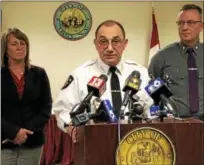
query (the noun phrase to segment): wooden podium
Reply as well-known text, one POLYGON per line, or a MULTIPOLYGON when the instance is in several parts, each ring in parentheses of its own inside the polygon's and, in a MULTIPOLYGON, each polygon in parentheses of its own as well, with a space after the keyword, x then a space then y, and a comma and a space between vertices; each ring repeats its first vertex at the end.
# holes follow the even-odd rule
MULTIPOLYGON (((176 155, 175 165, 204 165, 204 126, 202 121, 194 119, 174 120, 176 119, 166 119, 162 122, 155 120, 149 123, 143 123, 140 121, 130 124, 124 121, 121 122, 120 127, 120 131, 121 139, 129 132, 134 129, 142 127, 150 127, 155 128, 163 132, 168 136, 175 147, 175 151, 176 155)), ((101 123, 99 124, 91 124, 83 126, 78 127, 77 132, 77 142, 74 146, 74 165, 116 165, 115 155, 118 144, 118 124, 106 124, 101 123)))

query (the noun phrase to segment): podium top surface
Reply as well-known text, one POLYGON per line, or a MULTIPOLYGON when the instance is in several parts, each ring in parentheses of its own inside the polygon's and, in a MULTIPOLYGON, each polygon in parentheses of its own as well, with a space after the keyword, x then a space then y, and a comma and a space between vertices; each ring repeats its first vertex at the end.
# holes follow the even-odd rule
MULTIPOLYGON (((186 123, 187 124, 203 124, 204 122, 200 120, 193 118, 172 118, 166 117, 168 118, 163 118, 165 119, 161 122, 159 118, 158 119, 154 119, 147 122, 147 121, 140 120, 138 121, 130 122, 127 120, 122 120, 121 119, 120 124, 124 125, 129 124, 156 124, 182 124, 186 123)), ((87 124, 86 125, 86 126, 95 125, 101 125, 108 124, 105 122, 101 122, 97 123, 92 121, 93 122, 91 122, 87 124)), ((109 124, 113 124, 113 125, 117 124, 117 122, 115 123, 108 123, 109 124)))

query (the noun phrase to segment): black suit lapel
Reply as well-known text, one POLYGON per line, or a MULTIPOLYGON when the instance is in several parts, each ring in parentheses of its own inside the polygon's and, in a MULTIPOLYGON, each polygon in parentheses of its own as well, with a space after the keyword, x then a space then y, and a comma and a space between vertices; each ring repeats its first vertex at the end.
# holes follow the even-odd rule
POLYGON ((1 86, 3 94, 1 95, 11 98, 13 100, 17 100, 18 98, 17 88, 10 72, 8 68, 7 67, 3 67, 1 72, 2 73, 1 78, 2 78, 1 81, 1 86))
POLYGON ((35 89, 34 74, 32 71, 32 69, 25 69, 24 79, 25 81, 24 90, 22 99, 25 100, 25 99, 29 99, 30 97, 33 93, 34 92, 33 89, 35 89))

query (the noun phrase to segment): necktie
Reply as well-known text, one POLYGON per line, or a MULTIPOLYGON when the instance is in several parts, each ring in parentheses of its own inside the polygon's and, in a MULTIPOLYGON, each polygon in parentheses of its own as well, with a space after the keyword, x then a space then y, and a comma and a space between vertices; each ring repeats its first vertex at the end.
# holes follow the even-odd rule
POLYGON ((116 73, 115 72, 117 68, 115 67, 110 67, 109 71, 112 73, 111 78, 111 88, 112 100, 113 106, 115 109, 115 113, 118 118, 119 114, 122 102, 120 87, 120 84, 119 79, 116 73))
POLYGON ((199 102, 198 85, 198 73, 196 63, 194 56, 194 52, 195 53, 193 48, 189 48, 187 49, 188 57, 187 63, 188 68, 188 72, 189 88, 189 94, 188 92, 189 98, 189 108, 191 113, 196 113, 199 109, 199 102))

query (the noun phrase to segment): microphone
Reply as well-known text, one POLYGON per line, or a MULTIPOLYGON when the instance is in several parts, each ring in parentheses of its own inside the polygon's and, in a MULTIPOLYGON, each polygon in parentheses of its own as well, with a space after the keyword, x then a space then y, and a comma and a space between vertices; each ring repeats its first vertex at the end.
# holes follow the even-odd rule
POLYGON ((87 85, 88 93, 87 95, 81 103, 76 107, 74 107, 70 113, 71 118, 72 118, 76 115, 84 112, 88 105, 89 106, 90 101, 93 96, 100 97, 101 97, 101 95, 105 92, 106 88, 106 83, 107 79, 108 79, 106 75, 102 74, 99 77, 93 76, 90 81, 89 81, 87 85))
POLYGON ((88 81, 87 88, 88 90, 88 94, 84 100, 86 101, 87 100, 89 101, 90 99, 88 98, 94 96, 98 97, 101 97, 104 92, 105 92, 106 88, 106 83, 107 79, 108 79, 106 75, 102 74, 99 77, 93 76, 89 82, 88 81))
POLYGON ((112 123, 117 121, 117 118, 113 110, 113 108, 109 100, 107 98, 106 100, 102 100, 99 106, 96 110, 96 113, 92 114, 89 115, 90 119, 96 119, 94 120, 104 122, 108 122, 112 123))
POLYGON ((117 121, 116 115, 114 114, 113 109, 109 100, 104 100, 102 101, 98 98, 97 97, 94 101, 95 103, 93 104, 99 104, 100 101, 100 105, 98 107, 97 105, 96 113, 92 114, 85 112, 78 114, 75 115, 72 120, 72 124, 73 126, 77 126, 86 124, 89 120, 93 119, 102 122, 108 122, 112 123, 117 121))
POLYGON ((165 98, 163 97, 168 98, 171 96, 172 96, 172 94, 169 89, 165 84, 163 80, 160 78, 158 78, 154 80, 149 83, 145 88, 146 92, 151 96, 154 101, 155 105, 158 105, 161 99, 165 98))
POLYGON ((138 71, 133 71, 130 75, 126 80, 125 84, 123 88, 123 90, 125 93, 121 108, 120 114, 122 115, 120 116, 124 116, 124 112, 127 105, 129 102, 131 96, 132 98, 132 95, 136 94, 138 91, 140 87, 141 82, 140 77, 140 72, 138 71))
POLYGON ((174 114, 174 111, 171 105, 169 104, 168 99, 169 98, 173 95, 172 94, 170 90, 164 81, 160 78, 155 78, 157 79, 152 80, 145 88, 146 91, 154 101, 155 106, 156 105, 159 105, 160 102, 164 104, 165 106, 166 104, 166 106, 170 112, 174 114))
POLYGON ((86 124, 89 120, 90 120, 89 115, 87 112, 83 112, 85 113, 78 114, 73 117, 71 122, 72 124, 72 126, 77 126, 86 124))
POLYGON ((156 106, 157 105, 152 105, 150 108, 150 116, 159 116, 160 111, 160 107, 158 105, 156 106))
POLYGON ((133 99, 131 101, 130 99, 129 108, 129 112, 126 112, 125 115, 128 116, 128 120, 131 121, 132 119, 132 121, 144 119, 145 118, 144 111, 144 107, 137 101, 133 99))
MULTIPOLYGON (((71 122, 73 126, 77 126, 86 124, 90 119, 91 116, 93 116, 93 114, 88 114, 87 112, 83 112, 85 113, 77 114, 77 115, 73 117, 72 122, 71 122)), ((95 98, 93 101, 93 107, 94 109, 98 109, 101 103, 101 102, 100 98, 95 98)))
POLYGON ((140 115, 143 114, 144 108, 145 107, 142 107, 139 103, 135 102, 134 104, 133 102, 132 109, 133 113, 138 114, 136 115, 140 115))

